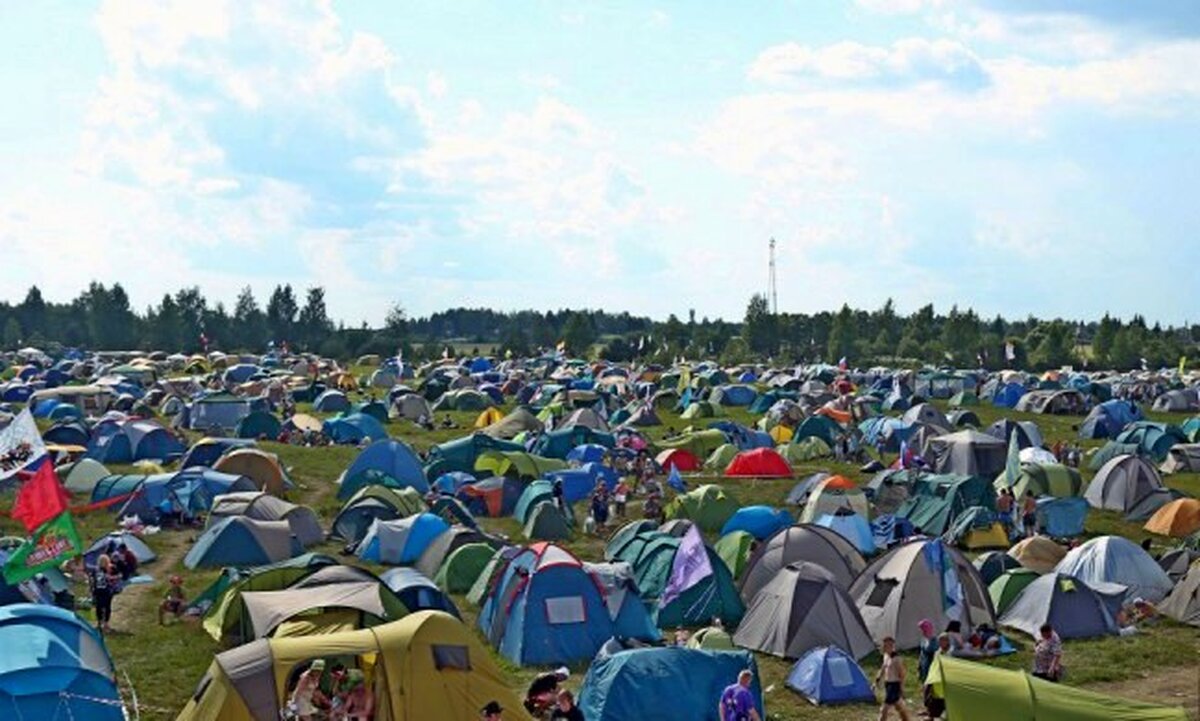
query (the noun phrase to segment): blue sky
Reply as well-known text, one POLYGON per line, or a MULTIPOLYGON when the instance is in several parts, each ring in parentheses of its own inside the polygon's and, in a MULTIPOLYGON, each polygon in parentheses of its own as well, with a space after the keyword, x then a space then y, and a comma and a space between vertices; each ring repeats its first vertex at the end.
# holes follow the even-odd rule
POLYGON ((122 282, 140 307, 187 283, 228 304, 245 284, 263 298, 277 282, 326 286, 331 313, 342 320, 378 323, 395 301, 417 315, 457 305, 515 308, 598 307, 664 317, 671 312, 739 318, 750 294, 765 286, 768 237, 779 241, 780 309, 810 312, 850 304, 873 308, 892 296, 905 312, 923 304, 972 306, 987 314, 1094 317, 1106 312, 1184 323, 1200 295, 1186 269, 1200 267, 1200 206, 1192 201, 1200 180, 1200 12, 1189 3, 1061 0, 778 0, 747 4, 671 2, 276 2, 107 0, 96 4, 50 0, 0 5, 2 111, 0 115, 0 296, 17 301, 30 281, 56 300, 69 299, 91 279, 122 282))

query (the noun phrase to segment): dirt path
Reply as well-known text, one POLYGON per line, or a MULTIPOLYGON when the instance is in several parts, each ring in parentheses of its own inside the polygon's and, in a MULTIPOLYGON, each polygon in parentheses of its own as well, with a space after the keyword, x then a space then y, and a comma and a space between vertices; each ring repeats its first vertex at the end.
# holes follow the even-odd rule
POLYGON ((1152 674, 1148 674, 1143 678, 1110 683, 1095 684, 1085 687, 1091 690, 1126 698, 1164 704, 1174 704, 1183 705, 1191 719, 1200 719, 1200 665, 1157 670, 1152 674))
POLYGON ((114 633, 123 633, 147 623, 157 623, 156 611, 160 585, 166 580, 187 553, 193 533, 186 532, 164 531, 156 537, 163 542, 155 544, 158 549, 158 558, 145 566, 145 571, 154 577, 154 583, 129 586, 114 598, 111 623, 114 633))

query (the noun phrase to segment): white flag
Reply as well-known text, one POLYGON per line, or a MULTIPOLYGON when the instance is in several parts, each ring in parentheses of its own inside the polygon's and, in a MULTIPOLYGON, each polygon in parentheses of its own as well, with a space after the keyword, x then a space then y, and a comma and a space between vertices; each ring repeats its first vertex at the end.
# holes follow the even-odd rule
POLYGON ((0 479, 7 479, 47 454, 45 445, 30 411, 26 407, 9 426, 0 431, 0 479))

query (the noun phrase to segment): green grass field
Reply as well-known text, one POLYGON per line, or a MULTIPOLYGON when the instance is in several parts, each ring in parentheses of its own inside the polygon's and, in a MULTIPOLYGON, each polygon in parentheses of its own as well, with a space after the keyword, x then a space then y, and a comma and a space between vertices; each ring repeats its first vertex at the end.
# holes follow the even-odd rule
MULTIPOLYGON (((196 572, 184 570, 180 562, 199 530, 165 532, 146 538, 161 558, 145 570, 157 579, 154 585, 127 590, 115 599, 115 632, 107 641, 120 673, 135 687, 145 719, 172 719, 186 702, 219 647, 194 622, 157 626, 155 610, 171 573, 182 573, 188 595, 201 591, 216 575, 216 571, 196 572)), ((1120 689, 1123 693, 1165 703, 1187 704, 1196 718, 1198 630, 1162 620, 1134 637, 1067 642, 1066 653, 1070 684, 1120 689)), ((357 453, 352 447, 304 448, 265 443, 262 448, 278 454, 297 484, 289 499, 315 508, 327 527, 338 509, 333 481, 357 453)), ((791 662, 760 655, 758 659, 770 719, 813 719, 828 721, 873 718, 876 711, 867 705, 816 708, 782 686, 791 662)), ((792 480, 728 480, 703 476, 689 479, 689 485, 716 481, 744 504, 782 504, 792 480)), ((469 432, 477 413, 450 413, 457 427, 427 432, 408 422, 390 423, 387 430, 419 450, 469 432)), ((985 424, 1005 416, 1036 421, 1048 442, 1074 439, 1078 418, 1027 416, 983 406, 974 409, 985 424)), ((1118 514, 1091 512, 1087 529, 1089 536, 1116 533, 1138 541, 1147 536, 1140 526, 1124 522, 1118 514)), ((113 517, 102 511, 79 518, 80 531, 90 539, 112 528, 113 517)), ((584 560, 600 560, 604 544, 602 538, 578 537, 566 545, 584 560)), ((860 481, 866 480, 854 467, 827 462, 796 466, 796 476, 827 469, 860 481)), ((1009 668, 1028 667, 1032 659, 1029 639, 1014 635, 1019 653, 993 662, 1009 668)), ((520 529, 513 519, 481 519, 482 526, 520 542, 520 529)), ((1167 476, 1169 486, 1200 496, 1200 474, 1167 476)), ((522 691, 535 669, 518 669, 502 661, 515 689, 522 691)), ((650 430, 649 435, 659 439, 669 426, 679 430, 688 424, 671 413, 661 413, 664 426, 650 430)), ((462 598, 455 599, 469 624, 474 622, 475 610, 462 598)), ((732 410, 731 419, 749 424, 753 419, 744 411, 732 410)), ((332 543, 315 550, 335 555, 341 550, 332 543)), ((863 663, 870 675, 879 660, 873 655, 863 663)), ((916 700, 919 691, 910 680, 906 696, 916 700)), ((0 525, 2 532, 15 532, 12 521, 5 519, 0 525)), ((910 678, 915 677, 915 659, 909 654, 910 678)), ((1166 548, 1168 539, 1154 538, 1157 547, 1166 548)), ((1164 416, 1158 419, 1179 422, 1184 418, 1164 416)))

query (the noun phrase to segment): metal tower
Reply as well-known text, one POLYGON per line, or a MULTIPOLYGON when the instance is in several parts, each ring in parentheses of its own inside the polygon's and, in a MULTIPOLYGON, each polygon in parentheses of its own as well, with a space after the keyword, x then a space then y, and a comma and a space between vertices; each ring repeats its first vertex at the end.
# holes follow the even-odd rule
POLYGON ((769 243, 769 276, 768 295, 771 305, 771 313, 776 316, 778 312, 777 303, 776 264, 776 257, 775 253, 776 247, 776 240, 772 237, 769 243))

